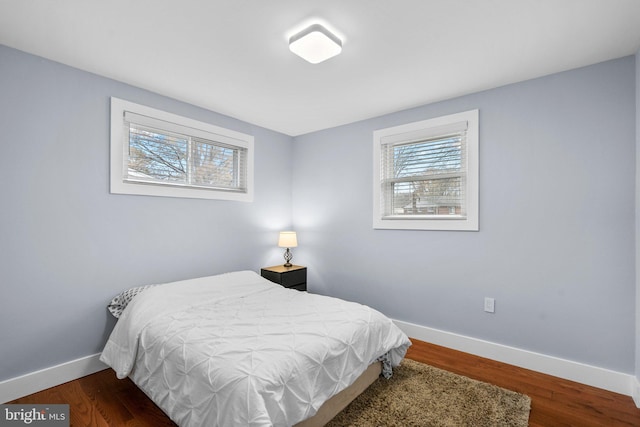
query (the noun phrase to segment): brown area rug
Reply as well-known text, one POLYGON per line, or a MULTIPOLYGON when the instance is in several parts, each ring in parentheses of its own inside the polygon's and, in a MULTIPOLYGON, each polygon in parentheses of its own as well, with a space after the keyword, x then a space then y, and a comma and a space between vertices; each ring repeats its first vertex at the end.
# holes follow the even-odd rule
POLYGON ((329 423, 326 427, 367 426, 393 427, 424 426, 491 426, 528 426, 531 399, 528 396, 475 380, 408 359, 404 359, 400 366, 394 369, 393 377, 388 380, 380 378, 329 423))

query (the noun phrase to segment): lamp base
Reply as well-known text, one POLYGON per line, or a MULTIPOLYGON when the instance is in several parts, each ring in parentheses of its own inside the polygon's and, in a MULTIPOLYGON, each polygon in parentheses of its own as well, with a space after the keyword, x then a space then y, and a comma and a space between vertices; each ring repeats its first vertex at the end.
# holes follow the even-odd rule
POLYGON ((286 248, 286 250, 284 254, 285 263, 284 266, 286 267, 290 267, 292 266, 291 262, 290 262, 292 258, 292 254, 289 248, 286 248))

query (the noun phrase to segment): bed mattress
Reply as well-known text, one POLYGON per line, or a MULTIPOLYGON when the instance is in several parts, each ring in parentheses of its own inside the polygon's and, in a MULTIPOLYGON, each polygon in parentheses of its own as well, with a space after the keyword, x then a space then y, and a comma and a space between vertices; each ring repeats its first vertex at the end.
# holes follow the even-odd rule
POLYGON ((387 317, 367 306, 334 298, 286 289, 261 277, 254 272, 243 271, 171 283, 150 288, 133 299, 118 321, 101 356, 101 360, 113 368, 120 378, 129 377, 180 426, 289 426, 313 416, 325 401, 353 383, 370 364, 384 354, 390 366, 398 366, 411 342, 387 317))

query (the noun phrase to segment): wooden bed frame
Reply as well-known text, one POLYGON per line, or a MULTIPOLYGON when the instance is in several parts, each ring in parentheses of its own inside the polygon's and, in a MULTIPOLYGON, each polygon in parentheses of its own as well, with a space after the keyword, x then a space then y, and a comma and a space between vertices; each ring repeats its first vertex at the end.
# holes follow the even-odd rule
POLYGON ((329 399, 322 405, 314 416, 295 425, 294 427, 320 427, 325 425, 347 406, 351 402, 365 390, 379 377, 382 370, 382 362, 375 362, 368 367, 353 384, 348 387, 329 399))

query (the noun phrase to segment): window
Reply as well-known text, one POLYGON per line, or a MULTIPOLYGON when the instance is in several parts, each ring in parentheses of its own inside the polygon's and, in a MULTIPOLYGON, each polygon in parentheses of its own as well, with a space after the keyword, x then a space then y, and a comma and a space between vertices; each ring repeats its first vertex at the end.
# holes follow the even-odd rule
POLYGON ((465 112, 374 131, 374 197, 373 228, 380 229, 451 230, 478 230, 478 109, 465 112))
POLYGON ((253 137, 205 123, 115 98, 111 98, 111 193, 177 197, 253 201, 253 137))

